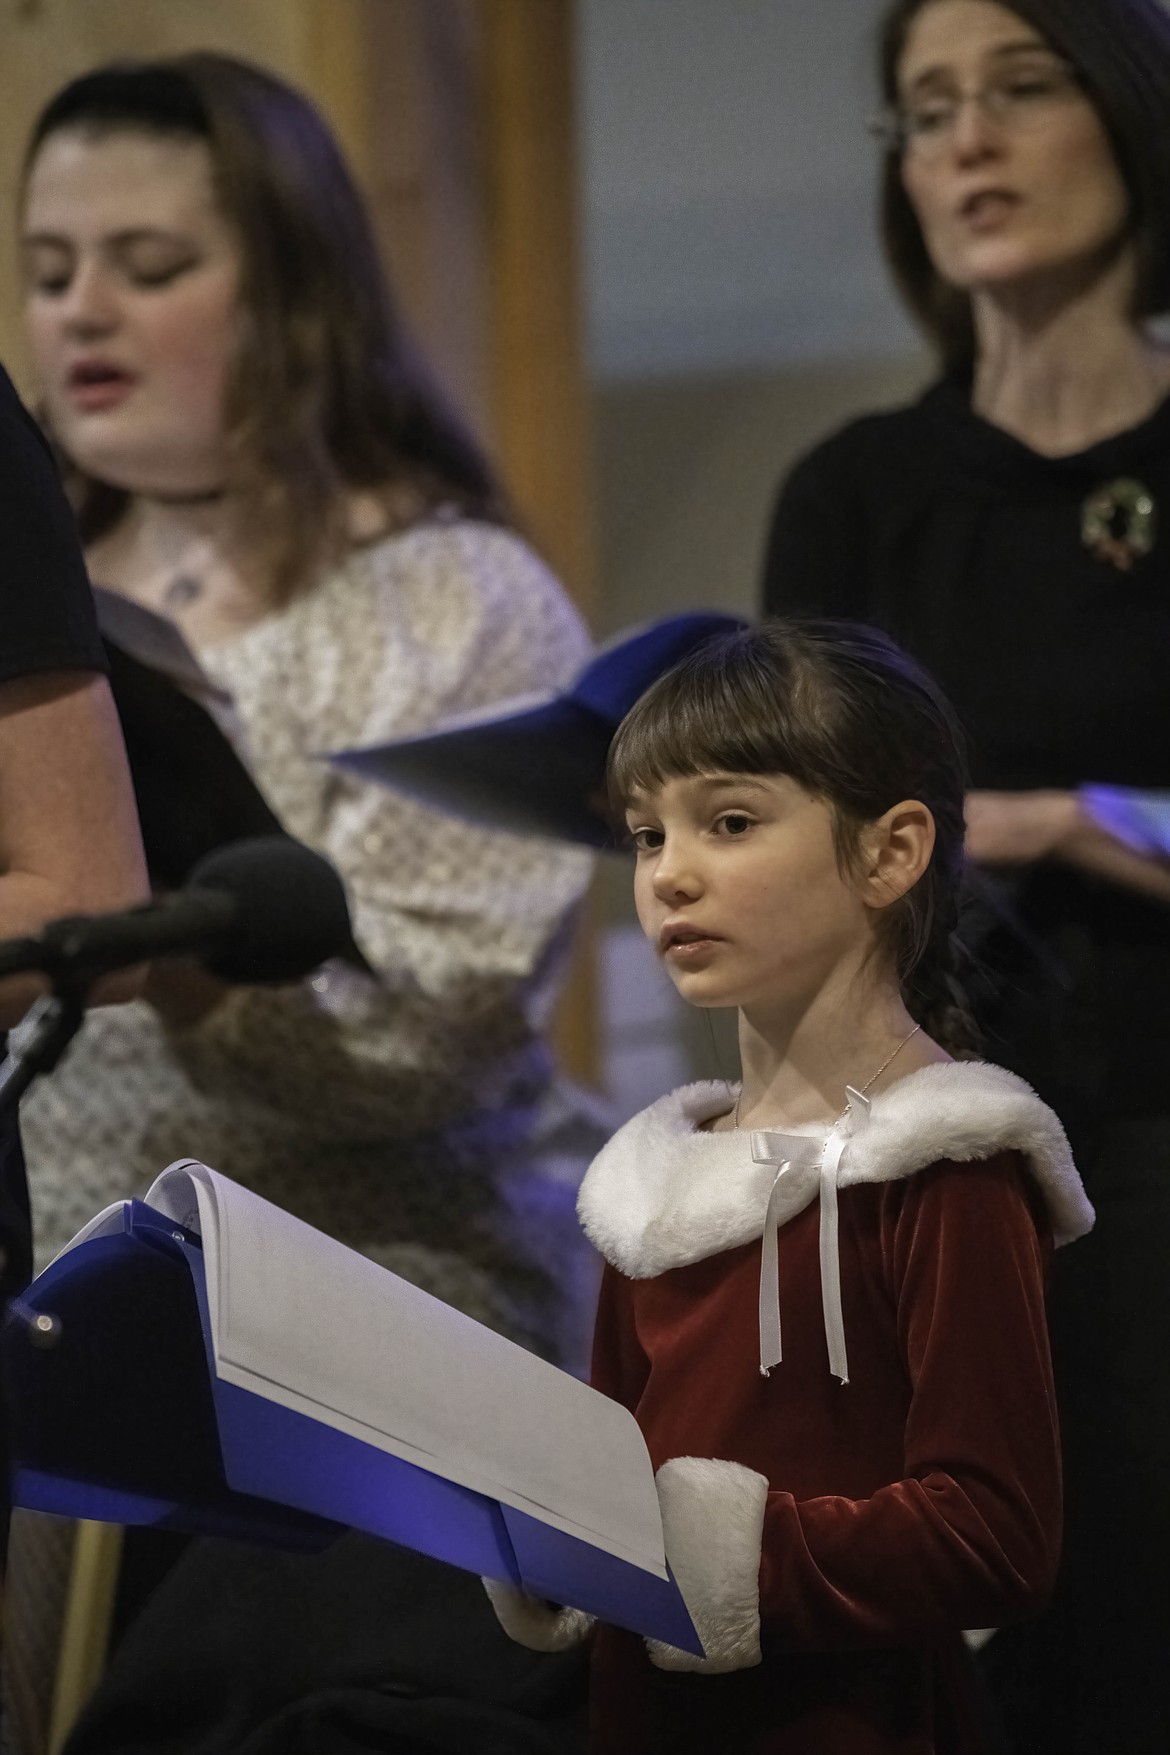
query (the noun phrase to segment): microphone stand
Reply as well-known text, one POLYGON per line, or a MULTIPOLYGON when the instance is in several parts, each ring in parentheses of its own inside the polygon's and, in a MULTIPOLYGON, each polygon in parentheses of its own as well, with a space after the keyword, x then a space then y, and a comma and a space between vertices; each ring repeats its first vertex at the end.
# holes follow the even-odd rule
MULTIPOLYGON (((51 976, 51 991, 38 997, 27 1015, 28 1031, 19 1048, 10 1047, 0 1067, 0 1115, 14 1108, 37 1075, 53 1071, 84 1021, 84 999, 92 982, 90 977, 58 967, 51 976)), ((32 1310, 20 1296, 12 1296, 0 1315, 3 1324, 21 1327, 28 1341, 36 1347, 55 1346, 61 1338, 61 1323, 54 1314, 32 1310)), ((9 1459, 2 1459, 5 1473, 9 1459)))
POLYGON ((27 1016, 27 1034, 18 1048, 10 1047, 0 1067, 0 1114, 14 1107, 36 1077, 55 1068, 84 1021, 84 1000, 89 984, 59 971, 53 979, 51 992, 38 997, 27 1016))
POLYGON ((37 1076, 53 1071, 83 1023, 86 1003, 91 987, 109 967, 84 949, 84 940, 78 938, 88 924, 86 916, 66 918, 54 924, 45 934, 0 942, 0 977, 37 972, 49 981, 49 992, 38 997, 22 1021, 25 1036, 18 1048, 9 1047, 0 1067, 0 1116, 15 1106, 37 1076))

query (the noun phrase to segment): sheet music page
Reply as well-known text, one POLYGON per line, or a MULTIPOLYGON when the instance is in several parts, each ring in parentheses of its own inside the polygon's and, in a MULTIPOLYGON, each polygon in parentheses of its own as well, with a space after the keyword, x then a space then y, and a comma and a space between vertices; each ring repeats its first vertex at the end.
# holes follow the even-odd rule
POLYGON ((629 1412, 598 1392, 217 1173, 187 1160, 170 1167, 153 1185, 146 1202, 201 1233, 217 1369, 222 1378, 524 1512, 665 1579, 662 1528, 651 1464, 640 1430, 629 1412))

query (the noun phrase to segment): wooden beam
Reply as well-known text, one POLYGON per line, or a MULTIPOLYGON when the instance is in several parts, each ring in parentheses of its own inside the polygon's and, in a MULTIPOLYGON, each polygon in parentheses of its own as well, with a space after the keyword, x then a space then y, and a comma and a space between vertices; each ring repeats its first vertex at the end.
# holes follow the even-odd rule
POLYGON ((508 481, 537 541, 582 606, 591 608, 594 590, 589 425, 584 360, 575 125, 574 5, 568 0, 484 0, 486 206, 492 429, 508 481))
POLYGON ((82 1520, 77 1523, 67 1605, 59 1655, 48 1744, 48 1755, 59 1755, 79 1716, 104 1671, 112 1623, 123 1544, 123 1529, 119 1526, 82 1520))
MULTIPOLYGON (((491 430, 496 456, 529 533, 587 616, 594 606, 595 580, 589 412, 585 371, 578 210, 574 35, 575 7, 571 0, 480 0, 483 20, 485 208, 491 430)), ((587 917, 557 1018, 556 1039, 562 1060, 574 1075, 595 1083, 599 1070, 594 929, 587 917)))

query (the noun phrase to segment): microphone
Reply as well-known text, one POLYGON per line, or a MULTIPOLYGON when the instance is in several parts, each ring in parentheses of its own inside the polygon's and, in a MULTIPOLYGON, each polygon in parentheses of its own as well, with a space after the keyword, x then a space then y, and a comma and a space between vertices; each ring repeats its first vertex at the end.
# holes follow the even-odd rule
POLYGON ((35 970, 82 993, 105 973, 160 957, 193 953, 208 971, 226 982, 252 984, 289 982, 300 979, 334 955, 361 959, 353 940, 345 893, 339 874, 325 858, 288 836, 262 836, 231 843, 214 851, 195 866, 182 892, 120 913, 65 918, 47 925, 37 936, 0 943, 0 977, 35 970))

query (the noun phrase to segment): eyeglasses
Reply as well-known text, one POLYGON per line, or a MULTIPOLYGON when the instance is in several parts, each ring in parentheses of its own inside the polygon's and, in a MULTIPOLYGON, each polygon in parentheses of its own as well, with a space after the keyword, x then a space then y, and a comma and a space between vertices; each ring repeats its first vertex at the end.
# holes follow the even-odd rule
POLYGON ((939 157, 952 142, 960 116, 967 103, 975 104, 987 120, 1016 134, 1042 126, 1053 110, 1081 89, 1078 73, 1070 64, 1054 59, 1042 64, 1009 70, 973 91, 940 91, 917 97, 906 105, 887 108, 870 122, 870 130, 888 151, 912 153, 915 157, 927 159, 939 157))

